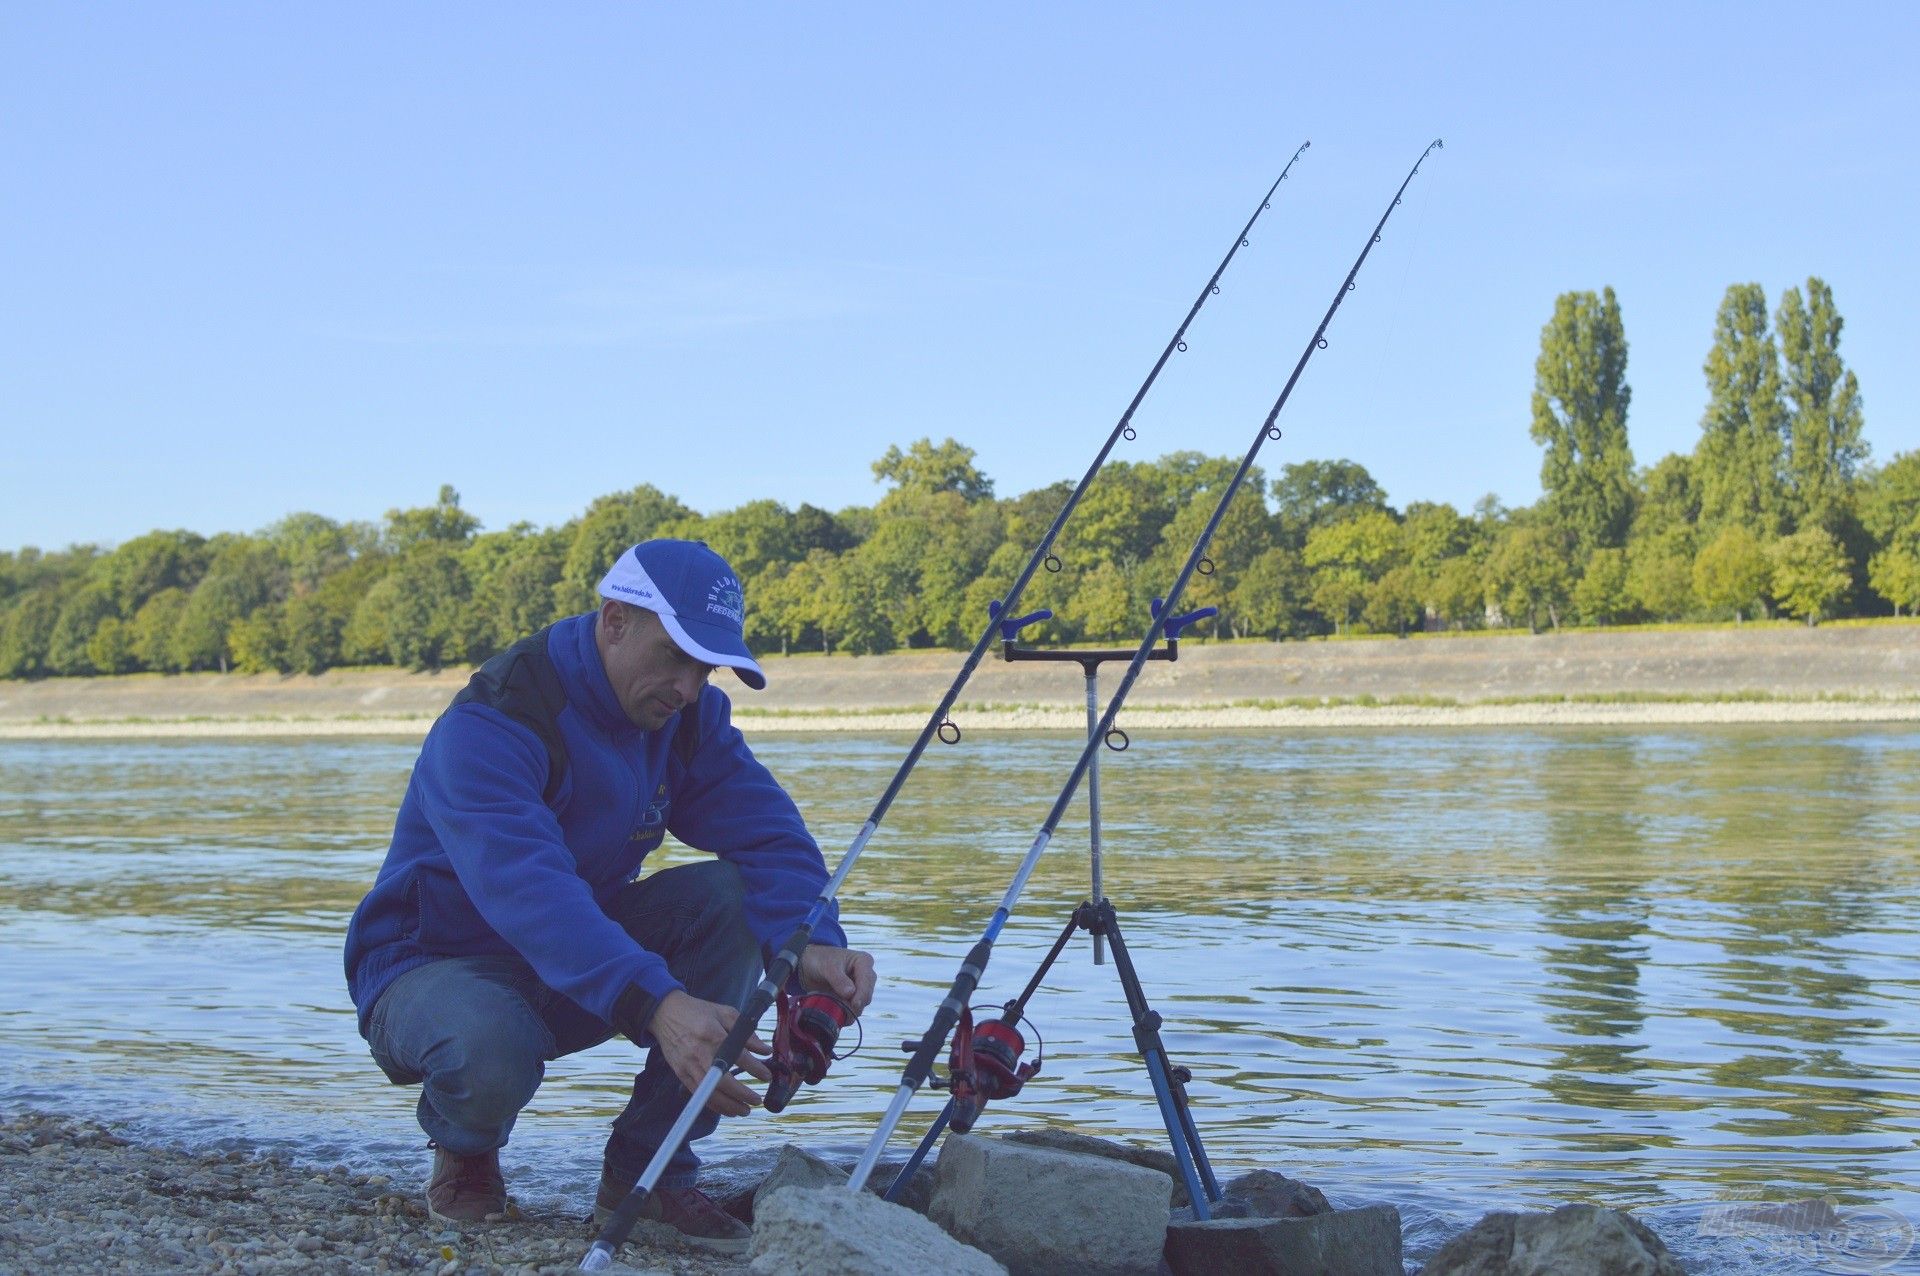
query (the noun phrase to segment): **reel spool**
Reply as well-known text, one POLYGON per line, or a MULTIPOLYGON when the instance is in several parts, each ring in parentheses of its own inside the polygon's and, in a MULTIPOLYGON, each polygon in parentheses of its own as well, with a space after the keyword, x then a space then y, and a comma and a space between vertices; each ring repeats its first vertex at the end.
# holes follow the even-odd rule
POLYGON ((832 1062, 844 1056, 834 1053, 841 1032, 855 1019, 850 1005, 829 993, 808 992, 796 998, 782 990, 778 1000, 778 1016, 768 1066, 772 1075, 763 1098, 766 1110, 777 1114, 787 1105, 802 1084, 817 1084, 824 1078, 832 1062))

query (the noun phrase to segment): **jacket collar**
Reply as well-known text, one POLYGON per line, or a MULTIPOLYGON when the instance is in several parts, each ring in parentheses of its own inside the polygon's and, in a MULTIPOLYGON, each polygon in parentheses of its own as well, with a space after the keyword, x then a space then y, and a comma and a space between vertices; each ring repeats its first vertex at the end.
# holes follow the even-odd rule
POLYGON ((608 679, 595 640, 596 611, 555 622, 548 637, 548 652, 559 674, 569 702, 600 730, 610 735, 638 730, 622 709, 608 679))

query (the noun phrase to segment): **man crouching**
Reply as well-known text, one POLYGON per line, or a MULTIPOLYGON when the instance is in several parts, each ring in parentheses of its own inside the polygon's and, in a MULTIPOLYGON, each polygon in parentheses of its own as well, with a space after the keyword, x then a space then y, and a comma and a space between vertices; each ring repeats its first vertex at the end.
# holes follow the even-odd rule
MULTIPOLYGON (((766 680, 744 643, 742 590, 727 563, 701 542, 654 540, 631 547, 599 582, 600 609, 554 623, 485 663, 435 723, 414 766, 382 870, 348 926, 345 956, 348 986, 374 1060, 394 1084, 422 1086, 416 1113, 435 1153, 426 1202, 433 1218, 460 1225, 504 1214, 508 1200, 497 1153, 544 1076, 544 1064, 621 1034, 650 1052, 606 1144, 595 1215, 603 1220, 629 1193, 713 1059, 770 955, 804 918, 828 879, 824 861, 791 798, 749 751, 710 673, 725 665, 756 691, 766 680), (666 833, 718 858, 636 876, 666 833)), ((700 1161, 691 1143, 761 1103, 755 1091, 730 1075, 719 1084, 641 1215, 669 1225, 693 1246, 743 1252, 751 1234, 696 1187, 700 1161)), ((835 908, 822 918, 796 975, 804 988, 838 996, 857 1016, 873 997, 873 959, 847 947, 835 908)), ((751 1077, 769 1078, 757 1035, 737 1062, 751 1077)))

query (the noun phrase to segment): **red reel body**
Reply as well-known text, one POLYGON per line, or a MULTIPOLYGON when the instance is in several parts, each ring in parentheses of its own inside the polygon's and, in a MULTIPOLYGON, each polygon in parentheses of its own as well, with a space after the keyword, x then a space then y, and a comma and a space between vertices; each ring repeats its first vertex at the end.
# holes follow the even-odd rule
POLYGON ((768 1066, 772 1074, 763 1101, 768 1111, 779 1113, 803 1084, 819 1084, 836 1057, 834 1051, 841 1032, 853 1019, 851 1008, 838 998, 826 993, 806 993, 795 999, 784 991, 779 995, 777 1020, 768 1066))
POLYGON ((1003 1016, 975 1026, 970 1007, 962 1015, 954 1039, 954 1046, 949 1063, 949 1082, 952 1101, 951 1127, 960 1134, 970 1131, 986 1102, 1013 1096, 1040 1070, 1040 1059, 1023 1064, 1019 1060, 1027 1045, 1016 1024, 1003 1016))

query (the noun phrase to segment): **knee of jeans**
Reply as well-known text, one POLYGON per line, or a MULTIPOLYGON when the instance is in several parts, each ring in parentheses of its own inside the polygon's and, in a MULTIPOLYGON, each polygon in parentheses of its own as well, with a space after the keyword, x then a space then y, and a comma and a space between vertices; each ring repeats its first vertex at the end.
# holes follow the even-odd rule
POLYGON ((472 1053, 460 1066, 433 1075, 429 1080, 433 1105, 444 1116, 458 1124, 476 1129, 491 1129, 508 1124, 531 1099, 544 1077, 544 1062, 537 1053, 516 1043, 502 1042, 490 1049, 472 1053))

